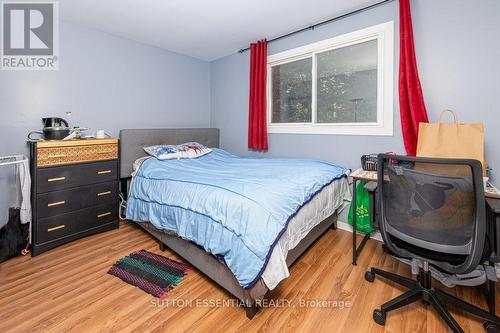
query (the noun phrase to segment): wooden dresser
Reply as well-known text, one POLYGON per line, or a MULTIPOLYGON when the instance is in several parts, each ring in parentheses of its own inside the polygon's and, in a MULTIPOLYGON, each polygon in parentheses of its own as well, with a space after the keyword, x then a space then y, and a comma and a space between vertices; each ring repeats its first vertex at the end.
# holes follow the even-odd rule
POLYGON ((118 181, 119 177, 118 166, 118 139, 90 139, 86 140, 54 141, 30 142, 32 189, 32 248, 31 252, 33 256, 75 239, 100 232, 118 228, 119 217, 118 210, 118 181))

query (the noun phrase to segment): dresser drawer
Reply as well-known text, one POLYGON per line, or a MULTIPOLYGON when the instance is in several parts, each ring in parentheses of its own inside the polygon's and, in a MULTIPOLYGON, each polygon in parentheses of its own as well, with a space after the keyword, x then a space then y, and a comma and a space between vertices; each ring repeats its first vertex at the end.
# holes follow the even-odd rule
POLYGON ((37 231, 37 235, 36 244, 40 244, 66 237, 115 221, 118 219, 118 207, 117 203, 109 203, 72 212, 51 217, 43 218, 39 219, 36 225, 37 231))
POLYGON ((111 203, 90 208, 86 210, 80 217, 78 227, 81 231, 99 226, 118 220, 118 203, 111 203))
POLYGON ((37 193, 42 193, 70 188, 79 186, 112 181, 118 179, 118 161, 113 161, 99 162, 84 164, 36 169, 37 175, 36 185, 37 193))
POLYGON ((81 163, 93 161, 97 161, 117 159, 118 157, 118 147, 117 143, 89 144, 87 145, 83 144, 66 146, 42 147, 38 148, 37 153, 37 167, 45 167, 81 163))
POLYGON ((78 215, 77 213, 71 213, 67 214, 64 214, 53 217, 38 220, 36 226, 37 236, 36 243, 39 244, 65 237, 73 233, 72 227, 77 223, 78 215))
POLYGON ((40 194, 37 195, 37 214, 38 218, 43 218, 66 213, 100 204, 117 202, 117 192, 118 184, 117 180, 112 182, 109 182, 75 188, 67 190, 56 191, 40 194))

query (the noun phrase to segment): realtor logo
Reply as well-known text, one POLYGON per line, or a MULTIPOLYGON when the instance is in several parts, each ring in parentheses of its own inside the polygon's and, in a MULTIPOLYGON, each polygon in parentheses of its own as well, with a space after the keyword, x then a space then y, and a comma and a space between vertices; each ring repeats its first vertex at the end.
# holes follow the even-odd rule
POLYGON ((1 6, 1 64, 0 68, 4 70, 58 70, 58 3, 54 1, 33 2, 25 1, 2 1, 1 6))

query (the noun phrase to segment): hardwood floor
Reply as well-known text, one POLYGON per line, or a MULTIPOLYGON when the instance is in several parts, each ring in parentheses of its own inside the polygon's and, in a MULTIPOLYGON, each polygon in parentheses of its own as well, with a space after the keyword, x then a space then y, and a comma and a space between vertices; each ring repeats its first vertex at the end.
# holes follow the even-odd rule
MULTIPOLYGON (((351 266, 350 233, 341 230, 329 231, 291 268, 291 276, 270 293, 269 298, 284 306, 284 299, 289 300, 294 306, 261 309, 253 320, 247 320, 243 309, 233 306, 222 308, 207 306, 195 307, 196 303, 205 305, 230 299, 228 294, 196 270, 189 273, 181 284, 171 292, 168 299, 162 302, 106 273, 110 266, 119 258, 139 249, 161 253, 156 242, 137 226, 122 222, 119 229, 79 240, 35 257, 18 257, 0 265, 0 332, 106 332, 113 331, 136 332, 256 332, 448 332, 447 328, 433 310, 425 308, 422 303, 417 303, 388 314, 385 328, 372 321, 372 310, 404 290, 378 279, 372 285, 364 280, 364 273, 371 265, 409 276, 409 268, 383 253, 379 242, 370 239, 356 266, 351 266), (341 302, 349 306, 334 308, 334 301, 341 302), (305 300, 313 302, 303 307, 305 300), (315 299, 324 303, 314 303, 315 299)), ((479 288, 456 288, 448 291, 481 307, 487 307, 479 288)), ((450 309, 466 332, 482 332, 482 322, 457 310, 450 309)), ((163 255, 180 260, 176 255, 166 250, 163 255)))

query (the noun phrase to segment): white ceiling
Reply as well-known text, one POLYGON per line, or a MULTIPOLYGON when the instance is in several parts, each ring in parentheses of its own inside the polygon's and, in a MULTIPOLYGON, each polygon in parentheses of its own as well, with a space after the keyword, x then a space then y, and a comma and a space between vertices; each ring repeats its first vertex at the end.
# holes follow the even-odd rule
POLYGON ((239 49, 258 39, 275 37, 374 2, 373 0, 172 0, 60 0, 60 18, 67 21, 183 54, 209 61, 234 53, 239 49))

